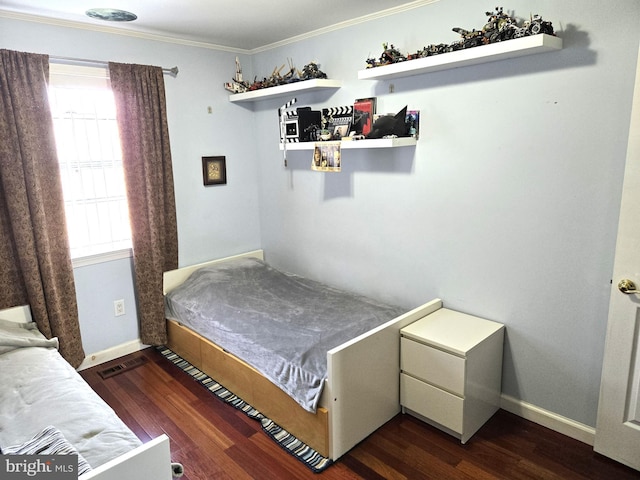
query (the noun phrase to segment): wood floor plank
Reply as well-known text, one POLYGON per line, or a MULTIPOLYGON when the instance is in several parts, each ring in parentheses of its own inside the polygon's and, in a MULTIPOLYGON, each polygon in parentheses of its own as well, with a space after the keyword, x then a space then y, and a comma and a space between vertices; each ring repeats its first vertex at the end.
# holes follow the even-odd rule
MULTIPOLYGON (((389 462, 385 454, 378 449, 355 449, 352 453, 353 457, 374 471, 383 478, 394 480, 410 480, 411 476, 398 470, 407 470, 401 462, 389 462), (396 469, 399 464, 400 469, 396 469)), ((409 469, 413 466, 406 465, 409 469)))
POLYGON ((261 428, 260 423, 218 399, 197 381, 167 360, 156 349, 150 348, 112 362, 116 364, 138 356, 144 356, 148 362, 103 380, 97 372, 105 365, 80 372, 86 380, 143 442, 164 433, 170 437, 172 458, 185 466, 184 480, 268 479, 375 480, 383 479, 492 480, 610 480, 640 480, 640 473, 594 452, 590 446, 501 410, 465 445, 449 435, 410 416, 399 414, 320 474, 316 474, 275 443, 261 428))
MULTIPOLYGON (((472 480, 465 474, 455 469, 460 462, 459 458, 452 462, 450 458, 442 458, 435 453, 424 449, 415 444, 401 444, 395 439, 378 435, 374 435, 369 438, 367 448, 372 457, 378 458, 380 462, 386 465, 391 465, 409 479, 415 478, 427 471, 430 478, 452 478, 463 480, 472 480)), ((357 456, 360 450, 356 449, 352 454, 357 456)), ((370 464, 372 460, 370 459, 364 463, 370 464)), ((376 470, 386 476, 381 470, 376 470)))
POLYGON ((498 480, 501 478, 493 473, 487 471, 476 465, 466 460, 462 460, 456 467, 457 470, 466 474, 470 478, 477 480, 498 480))

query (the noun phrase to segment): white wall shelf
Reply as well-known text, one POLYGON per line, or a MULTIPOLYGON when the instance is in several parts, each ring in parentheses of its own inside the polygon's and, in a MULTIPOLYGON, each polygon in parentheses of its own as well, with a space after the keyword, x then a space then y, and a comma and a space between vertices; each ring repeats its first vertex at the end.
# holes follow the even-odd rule
POLYGON ((529 55, 554 51, 562 49, 563 42, 561 38, 546 34, 539 34, 471 48, 398 63, 365 69, 358 72, 358 79, 382 80, 416 75, 443 70, 484 63, 529 55))
MULTIPOLYGON (((345 150, 350 149, 392 148, 411 146, 415 146, 417 142, 416 138, 410 137, 398 137, 400 138, 380 139, 369 139, 361 140, 341 141, 341 149, 345 150)), ((297 143, 287 143, 286 146, 287 151, 306 150, 314 150, 316 142, 299 142, 297 143)), ((280 150, 284 149, 284 144, 280 143, 280 150)))
POLYGON ((289 95, 298 92, 307 92, 324 89, 337 89, 341 87, 342 82, 337 80, 323 79, 312 79, 295 82, 289 84, 270 87, 248 92, 231 94, 229 98, 231 102, 252 102, 289 95))

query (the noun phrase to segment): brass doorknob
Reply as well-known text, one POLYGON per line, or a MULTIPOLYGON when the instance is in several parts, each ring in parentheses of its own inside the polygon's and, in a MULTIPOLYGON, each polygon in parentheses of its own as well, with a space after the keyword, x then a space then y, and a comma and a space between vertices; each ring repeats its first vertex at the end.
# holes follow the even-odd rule
POLYGON ((617 284, 618 288, 622 293, 627 294, 636 294, 640 293, 636 288, 636 287, 635 283, 631 280, 627 279, 623 279, 617 284))

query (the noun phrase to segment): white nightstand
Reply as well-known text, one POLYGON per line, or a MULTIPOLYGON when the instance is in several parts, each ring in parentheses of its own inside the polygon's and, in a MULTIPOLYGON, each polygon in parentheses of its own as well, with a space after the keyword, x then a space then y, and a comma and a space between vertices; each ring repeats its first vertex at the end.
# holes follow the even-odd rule
POLYGON ((443 308, 401 329, 401 400, 402 410, 455 436, 464 443, 498 410, 500 401, 504 328, 502 324, 443 308))

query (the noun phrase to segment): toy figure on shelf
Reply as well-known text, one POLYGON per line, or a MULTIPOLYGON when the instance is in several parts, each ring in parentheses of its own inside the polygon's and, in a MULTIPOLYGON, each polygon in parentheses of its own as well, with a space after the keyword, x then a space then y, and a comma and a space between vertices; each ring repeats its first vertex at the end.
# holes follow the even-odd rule
POLYGON ((543 21, 540 15, 533 16, 530 20, 525 22, 520 26, 514 17, 504 13, 503 7, 496 7, 495 12, 484 12, 489 19, 480 31, 475 30, 470 31, 457 27, 452 30, 462 35, 464 48, 468 48, 490 43, 494 43, 536 34, 544 33, 554 35, 553 28, 551 22, 543 21))
POLYGON ((380 63, 383 64, 396 63, 408 60, 392 43, 389 47, 387 43, 384 43, 383 46, 384 50, 380 58, 380 63))
POLYGON ((368 68, 373 67, 406 61, 407 57, 400 52, 393 44, 389 45, 386 41, 383 45, 383 51, 379 59, 375 59, 369 58, 367 61, 368 68))
POLYGON ((546 34, 551 35, 555 35, 553 27, 551 22, 543 20, 541 16, 536 14, 532 16, 530 20, 524 22, 523 26, 526 30, 528 35, 546 34))
POLYGON ((285 66, 275 67, 269 78, 264 77, 262 80, 258 80, 255 76, 253 83, 248 86, 247 91, 253 91, 270 87, 288 84, 300 80, 297 75, 297 71, 293 65, 293 61, 289 59, 289 70, 283 75, 280 73, 285 66))
POLYGON ((232 82, 228 82, 224 84, 224 88, 229 91, 233 93, 242 93, 247 91, 249 87, 247 83, 243 81, 242 71, 240 63, 238 57, 236 57, 236 71, 235 76, 232 80, 232 82))
POLYGON ((414 59, 427 57, 431 56, 436 55, 450 51, 449 46, 445 44, 432 44, 422 48, 422 49, 413 54, 408 55, 407 59, 411 60, 414 59))
POLYGON ((488 18, 480 30, 455 27, 451 30, 461 35, 462 39, 450 44, 432 44, 404 57, 392 44, 389 48, 385 42, 384 51, 379 59, 370 58, 366 59, 367 68, 382 66, 407 60, 412 60, 475 47, 533 35, 542 34, 555 35, 552 23, 548 21, 544 21, 540 15, 534 15, 528 20, 519 25, 515 17, 504 12, 503 7, 496 7, 494 12, 484 12, 488 18))
POLYGON ((471 48, 477 46, 483 45, 489 43, 489 39, 485 35, 483 31, 474 30, 470 31, 457 27, 451 29, 462 36, 462 40, 456 43, 462 44, 462 48, 471 48))
POLYGON ((319 69, 319 65, 315 62, 311 62, 304 66, 302 72, 298 72, 299 76, 302 80, 317 79, 326 79, 327 75, 319 69))
POLYGON ((504 13, 503 7, 496 7, 494 12, 484 12, 489 17, 487 22, 482 28, 485 38, 488 38, 488 43, 493 43, 506 40, 513 38, 524 36, 523 29, 521 30, 517 25, 517 21, 512 17, 504 13))
POLYGON ((289 66, 289 70, 283 75, 277 77, 276 84, 279 85, 293 83, 301 80, 300 77, 300 71, 296 69, 294 63, 292 59, 288 59, 289 66))
POLYGON ((245 82, 242 76, 242 72, 238 58, 236 58, 236 74, 232 82, 225 83, 224 88, 233 93, 241 93, 258 90, 265 88, 289 84, 305 80, 314 79, 326 79, 327 75, 319 69, 319 65, 314 61, 304 66, 302 72, 295 67, 292 60, 288 58, 289 68, 284 74, 281 73, 285 66, 275 67, 270 76, 259 80, 255 77, 252 83, 245 82))

